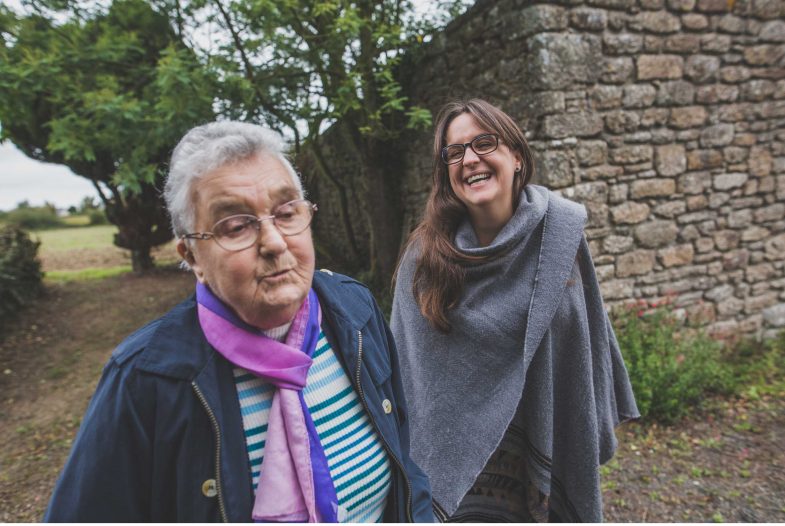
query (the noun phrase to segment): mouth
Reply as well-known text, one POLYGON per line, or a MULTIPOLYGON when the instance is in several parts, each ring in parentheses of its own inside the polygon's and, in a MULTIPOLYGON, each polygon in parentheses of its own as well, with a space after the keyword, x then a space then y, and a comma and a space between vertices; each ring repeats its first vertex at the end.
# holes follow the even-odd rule
POLYGON ((274 282, 285 278, 293 269, 284 269, 277 271, 267 273, 258 278, 258 281, 274 282))
POLYGON ((491 178, 491 174, 488 172, 483 172, 481 173, 473 174, 468 177, 464 179, 464 183, 470 186, 479 183, 483 182, 491 178))

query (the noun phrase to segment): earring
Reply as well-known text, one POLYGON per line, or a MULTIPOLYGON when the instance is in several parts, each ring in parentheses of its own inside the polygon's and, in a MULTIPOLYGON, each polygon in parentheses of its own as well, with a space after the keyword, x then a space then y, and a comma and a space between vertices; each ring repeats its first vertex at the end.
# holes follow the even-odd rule
POLYGON ((516 166, 515 171, 515 173, 520 173, 521 171, 521 166, 516 166))

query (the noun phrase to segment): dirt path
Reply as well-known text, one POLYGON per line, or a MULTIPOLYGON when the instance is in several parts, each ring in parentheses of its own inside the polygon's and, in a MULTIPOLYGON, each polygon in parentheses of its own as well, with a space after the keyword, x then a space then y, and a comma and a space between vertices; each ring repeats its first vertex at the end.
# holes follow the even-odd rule
MULTIPOLYGON (((139 326, 165 312, 192 291, 193 277, 179 271, 162 271, 144 278, 127 275, 96 281, 47 286, 47 294, 19 319, 16 329, 0 342, 0 488, 0 522, 40 522, 56 478, 104 364, 115 345, 139 326)), ((726 521, 785 522, 785 392, 753 401, 715 402, 713 411, 670 428, 626 424, 618 432, 620 448, 615 458, 602 470, 606 520, 616 522, 721 522, 726 521)))

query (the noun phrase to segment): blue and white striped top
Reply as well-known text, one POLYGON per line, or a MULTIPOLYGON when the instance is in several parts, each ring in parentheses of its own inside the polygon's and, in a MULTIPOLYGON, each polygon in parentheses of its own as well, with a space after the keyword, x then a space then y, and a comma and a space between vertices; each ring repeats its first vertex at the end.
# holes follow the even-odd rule
MULTIPOLYGON (((324 334, 321 331, 303 394, 325 452, 342 513, 341 522, 381 522, 390 486, 390 464, 383 446, 350 381, 324 334)), ((267 426, 274 388, 243 368, 235 368, 234 373, 241 409, 251 470, 254 493, 257 488, 267 432, 267 426)), ((276 337, 268 332, 268 336, 276 337)))

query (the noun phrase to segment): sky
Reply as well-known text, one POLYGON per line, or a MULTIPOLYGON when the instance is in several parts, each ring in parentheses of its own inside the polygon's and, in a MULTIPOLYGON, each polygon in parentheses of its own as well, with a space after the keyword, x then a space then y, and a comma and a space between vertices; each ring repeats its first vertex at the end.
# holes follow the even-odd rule
POLYGON ((28 158, 9 141, 0 144, 0 210, 12 210, 20 201, 28 200, 32 206, 41 206, 46 201, 54 203, 58 208, 66 209, 72 205, 78 205, 86 195, 97 197, 97 193, 89 180, 78 176, 65 166, 39 162, 28 158))

